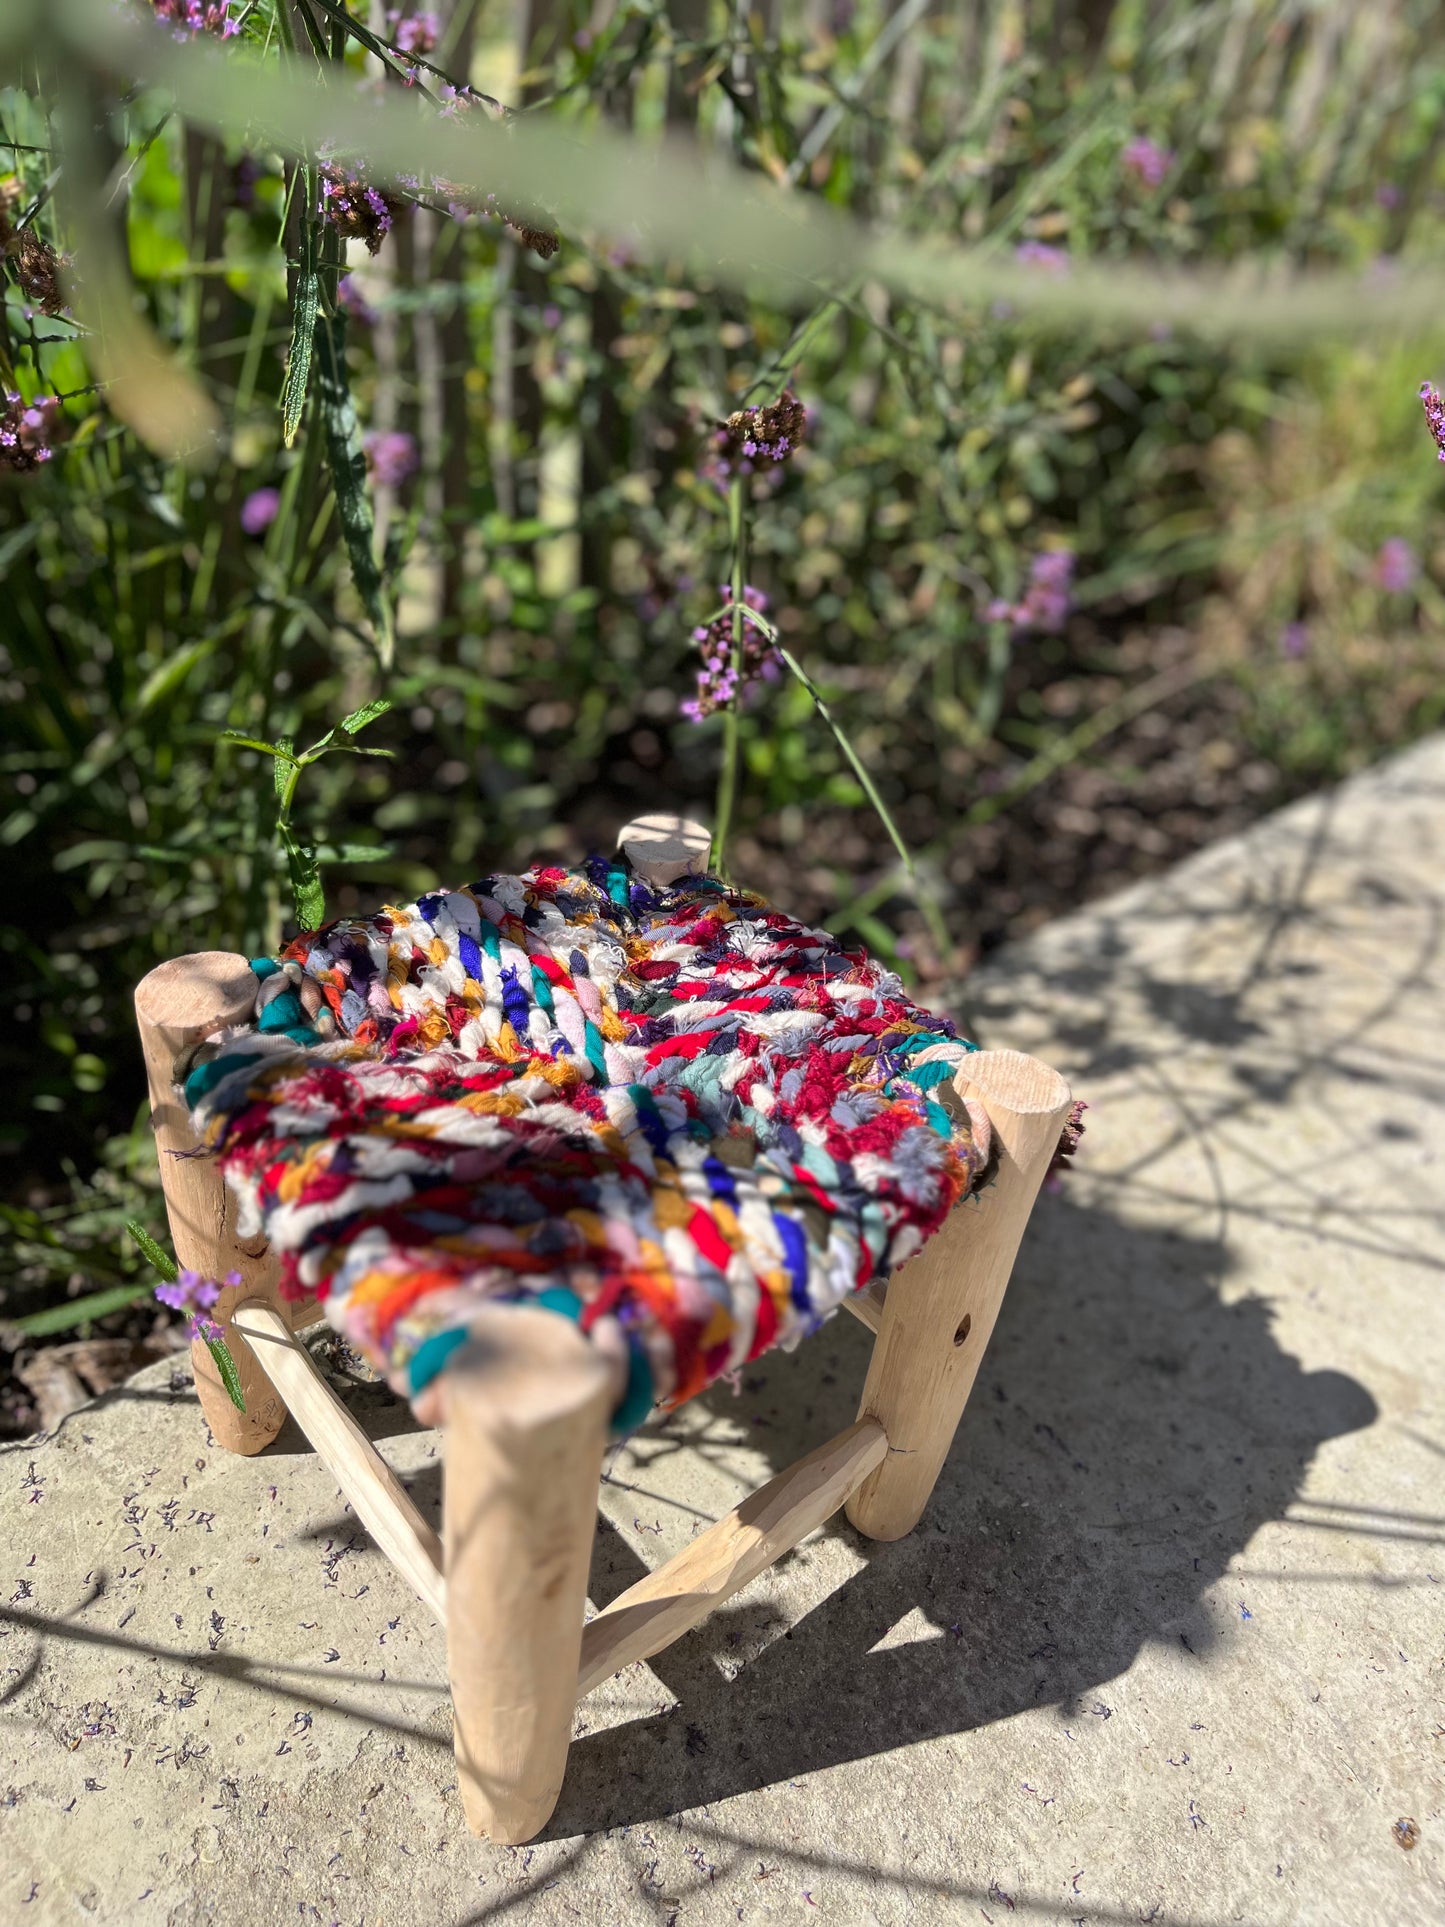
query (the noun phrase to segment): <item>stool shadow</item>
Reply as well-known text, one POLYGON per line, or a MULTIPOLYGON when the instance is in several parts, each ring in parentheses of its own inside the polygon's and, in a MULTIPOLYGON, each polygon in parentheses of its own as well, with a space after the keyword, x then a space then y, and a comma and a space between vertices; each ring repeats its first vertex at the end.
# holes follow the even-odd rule
MULTIPOLYGON (((1041 1201, 953 1451, 922 1523, 907 1540, 877 1546, 834 1521, 868 1563, 779 1637, 777 1610, 743 1595, 649 1664, 679 1703, 652 1717, 585 1733, 574 1742, 561 1803, 545 1838, 644 1821, 927 1739, 968 1732, 1038 1706, 1055 1706, 1064 1724, 1111 1716, 1106 1688, 1152 1639, 1204 1667, 1218 1636, 1201 1597, 1262 1523, 1285 1514, 1322 1442, 1373 1422, 1375 1402, 1356 1380, 1333 1370, 1307 1372, 1274 1341, 1268 1303, 1220 1296, 1232 1261, 1221 1242, 1129 1228, 1107 1214, 1052 1195, 1041 1201), (764 1647, 729 1680, 739 1653, 764 1647), (871 1650, 906 1618, 896 1643, 871 1650)), ((761 1360, 741 1401, 717 1386, 701 1402, 735 1435, 741 1419, 779 1469, 853 1419, 870 1336, 844 1313, 794 1356, 761 1360)), ((644 1572, 634 1547, 602 1521, 590 1595, 600 1608, 644 1572)))

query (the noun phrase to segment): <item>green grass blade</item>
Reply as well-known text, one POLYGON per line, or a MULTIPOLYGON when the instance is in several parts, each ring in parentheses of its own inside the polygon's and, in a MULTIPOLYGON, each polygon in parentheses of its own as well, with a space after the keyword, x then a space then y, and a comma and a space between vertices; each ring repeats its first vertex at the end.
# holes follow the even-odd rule
POLYGON ((152 1288, 147 1282, 108 1288, 8 1322, 12 1329, 28 1337, 41 1337, 55 1335, 125 1308, 149 1295, 152 1288))

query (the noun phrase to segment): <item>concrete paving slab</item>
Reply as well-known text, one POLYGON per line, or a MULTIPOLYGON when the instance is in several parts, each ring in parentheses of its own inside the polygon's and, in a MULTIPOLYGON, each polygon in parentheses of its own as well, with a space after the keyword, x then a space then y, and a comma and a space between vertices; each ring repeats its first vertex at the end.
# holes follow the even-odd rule
MULTIPOLYGON (((291 1432, 254 1461, 212 1450, 184 1374, 162 1364, 0 1459, 0 1923, 255 1923, 714 1922, 1270 1923, 1405 1927, 1445 1919, 1445 1019, 1445 741, 1436 740, 1002 956, 964 988, 976 1032, 1057 1061, 1092 1105, 1079 1170, 1040 1207, 955 1451, 921 1529, 889 1548, 831 1526, 652 1666, 634 1666, 585 1703, 556 1822, 533 1847, 500 1850, 467 1834, 454 1790, 441 1637, 349 1516, 328 1475, 291 1432)), ((618 1454, 605 1487, 592 1590, 600 1605, 772 1472, 851 1419, 869 1339, 844 1316, 793 1357, 771 1359, 618 1454)), ((351 1382, 347 1397, 427 1510, 438 1508, 438 1447, 379 1386, 351 1382)))

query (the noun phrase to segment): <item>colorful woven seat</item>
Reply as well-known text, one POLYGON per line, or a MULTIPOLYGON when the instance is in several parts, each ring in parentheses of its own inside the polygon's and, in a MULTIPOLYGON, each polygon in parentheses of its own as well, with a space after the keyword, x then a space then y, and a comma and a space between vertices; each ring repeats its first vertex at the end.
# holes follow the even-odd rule
POLYGON ((657 888, 620 860, 590 859, 579 872, 541 866, 298 937, 277 961, 258 961, 257 1021, 211 1042, 185 1082, 194 1127, 239 1197, 241 1235, 263 1233, 280 1260, 283 1296, 323 1295, 329 1320, 432 1423, 440 1374, 484 1302, 528 1300, 565 1313, 628 1366, 617 1430, 682 1402, 745 1361, 814 1330, 847 1296, 908 1260, 983 1176, 991 1155, 988 1112, 956 1094, 952 1079, 971 1045, 910 1001, 887 969, 708 875, 657 888))
POLYGON ((181 1266, 224 1283, 209 1314, 221 1337, 192 1345, 197 1394, 215 1445, 245 1454, 267 1451, 292 1415, 377 1543, 445 1631, 459 1793, 470 1825, 502 1842, 529 1840, 549 1819, 562 1784, 576 1703, 622 1668, 659 1653, 839 1511, 875 1541, 902 1538, 922 1517, 979 1369, 1030 1211, 1051 1158, 1075 1136, 1068 1085, 1053 1068, 1012 1050, 977 1051, 907 999, 893 974, 697 869, 711 840, 703 825, 652 815, 621 831, 629 859, 499 877, 297 938, 278 961, 209 950, 160 962, 136 988, 136 1007, 170 1227, 181 1266), (790 1345, 845 1302, 874 1336, 855 1421, 772 1478, 583 1621, 606 1440, 774 1345, 790 1345), (332 1321, 439 1432, 444 1464, 441 1532, 424 1515, 300 1337, 320 1296, 332 1321))

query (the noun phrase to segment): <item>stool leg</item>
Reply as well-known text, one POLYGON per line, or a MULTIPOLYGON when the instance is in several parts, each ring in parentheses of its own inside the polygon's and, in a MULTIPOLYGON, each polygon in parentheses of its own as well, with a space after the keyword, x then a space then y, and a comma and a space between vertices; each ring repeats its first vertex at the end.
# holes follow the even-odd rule
POLYGON ((860 1533, 889 1541, 906 1535, 920 1519, 950 1447, 995 1321, 1027 1221, 1070 1108, 1070 1090, 1056 1071, 1015 1051, 971 1054, 954 1082, 960 1094, 984 1102, 1000 1153, 996 1181, 973 1199, 960 1204, 942 1230, 889 1283, 859 1413, 881 1422, 889 1440, 889 1455, 847 1502, 847 1516, 860 1533))
POLYGON ((444 1512, 449 1672, 454 1706, 455 1751, 462 1802, 470 1827, 504 1845, 527 1841, 545 1825, 560 1793, 577 1697, 585 1596, 608 1420, 619 1393, 617 1370, 568 1320, 542 1308, 498 1305, 471 1319, 471 1340, 445 1369, 444 1512))
POLYGON ((285 1421, 287 1409, 230 1318, 238 1302, 261 1297, 294 1327, 315 1316, 314 1301, 284 1302, 277 1291, 278 1266, 263 1239, 242 1243, 235 1233, 236 1202, 212 1158, 174 1155, 195 1150, 196 1142, 174 1070, 177 1058, 218 1029, 247 1021, 253 1013, 256 981, 244 956, 208 951, 175 959, 154 968, 135 990, 135 1007, 146 1067, 161 1181, 178 1264, 217 1279, 238 1270, 242 1285, 224 1290, 213 1312, 235 1361, 247 1410, 239 1412, 222 1386, 208 1347, 199 1341, 192 1344, 193 1374, 203 1412, 217 1445, 242 1455, 256 1454, 273 1440, 285 1421))

